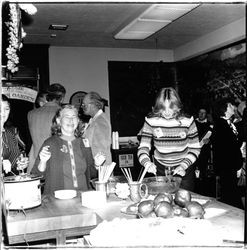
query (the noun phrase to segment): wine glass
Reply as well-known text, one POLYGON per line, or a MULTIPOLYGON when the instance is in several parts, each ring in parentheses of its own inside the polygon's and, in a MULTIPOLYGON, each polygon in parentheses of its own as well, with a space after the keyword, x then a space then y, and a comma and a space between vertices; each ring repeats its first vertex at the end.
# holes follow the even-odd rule
MULTIPOLYGON (((21 153, 17 159, 17 164, 18 162, 21 163, 25 163, 25 162, 27 158, 26 154, 24 151, 22 152, 21 153)), ((20 168, 22 169, 18 169, 19 173, 19 175, 23 176, 24 174, 25 176, 24 168, 20 168)))
POLYGON ((169 183, 170 181, 171 183, 172 178, 173 174, 172 176, 172 171, 170 166, 168 166, 166 170, 165 168, 165 175, 167 178, 169 183))

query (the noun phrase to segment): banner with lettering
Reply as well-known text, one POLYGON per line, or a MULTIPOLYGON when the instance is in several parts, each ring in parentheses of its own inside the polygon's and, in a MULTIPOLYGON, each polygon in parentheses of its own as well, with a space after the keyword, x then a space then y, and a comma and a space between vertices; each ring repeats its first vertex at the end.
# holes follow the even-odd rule
POLYGON ((37 91, 30 88, 20 86, 17 86, 13 87, 2 87, 2 93, 8 97, 8 98, 13 99, 17 99, 26 101, 34 103, 36 99, 38 93, 37 91))

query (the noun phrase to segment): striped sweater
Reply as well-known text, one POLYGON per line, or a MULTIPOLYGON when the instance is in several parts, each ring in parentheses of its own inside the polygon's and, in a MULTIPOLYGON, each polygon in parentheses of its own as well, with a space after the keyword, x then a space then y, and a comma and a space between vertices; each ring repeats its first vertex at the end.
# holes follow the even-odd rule
POLYGON ((165 166, 173 168, 179 166, 182 162, 188 167, 195 162, 200 152, 200 147, 197 128, 193 117, 188 118, 184 117, 180 118, 180 120, 170 119, 168 120, 164 118, 160 117, 154 117, 150 118, 145 118, 145 122, 143 127, 141 131, 141 139, 137 154, 139 161, 142 165, 150 161, 149 153, 151 149, 151 144, 153 140, 154 149, 154 158, 161 164, 165 166))

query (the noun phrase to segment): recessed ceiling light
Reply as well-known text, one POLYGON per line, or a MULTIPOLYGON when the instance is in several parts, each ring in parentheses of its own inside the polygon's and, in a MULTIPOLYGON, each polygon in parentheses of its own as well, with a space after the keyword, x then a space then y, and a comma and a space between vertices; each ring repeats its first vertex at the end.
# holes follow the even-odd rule
POLYGON ((198 6, 200 4, 154 4, 150 7, 139 16, 131 22, 116 34, 114 36, 115 39, 125 39, 142 40, 152 35, 172 22, 178 18, 184 15, 198 6))
POLYGON ((63 31, 67 30, 68 26, 68 25, 55 24, 51 24, 49 27, 50 30, 63 30, 63 31))

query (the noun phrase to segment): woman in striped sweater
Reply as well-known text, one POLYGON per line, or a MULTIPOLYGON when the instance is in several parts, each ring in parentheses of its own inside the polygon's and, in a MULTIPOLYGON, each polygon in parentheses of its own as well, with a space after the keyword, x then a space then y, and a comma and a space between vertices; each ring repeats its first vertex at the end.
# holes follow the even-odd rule
POLYGON ((184 188, 193 191, 194 187, 194 169, 193 164, 196 160, 200 152, 200 146, 198 136, 197 128, 193 117, 187 117, 182 112, 182 104, 176 91, 172 88, 163 88, 159 93, 156 100, 155 105, 151 113, 146 118, 141 133, 141 139, 138 151, 138 157, 140 162, 147 170, 147 172, 153 173, 159 175, 166 175, 166 170, 170 169, 173 175, 178 175, 182 176, 181 188, 184 188), (150 156, 150 151, 153 144, 154 148, 154 162, 151 161, 150 156))

